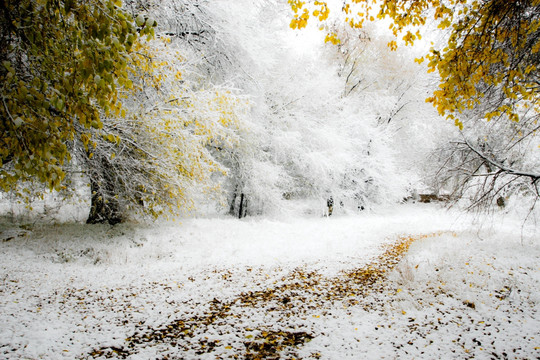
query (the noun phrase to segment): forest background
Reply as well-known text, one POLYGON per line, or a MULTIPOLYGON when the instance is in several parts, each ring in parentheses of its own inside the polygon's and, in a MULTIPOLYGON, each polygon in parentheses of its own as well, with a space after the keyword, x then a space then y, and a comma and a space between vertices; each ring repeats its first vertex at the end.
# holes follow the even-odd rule
POLYGON ((432 199, 459 200, 467 209, 520 209, 523 219, 532 219, 538 195, 538 89, 539 11, 536 2, 468 1, 301 2, 257 1, 214 2, 198 1, 37 1, 6 2, 2 10, 1 92, 2 144, 0 168, 2 193, 11 214, 54 216, 56 204, 73 204, 80 209, 73 220, 114 224, 128 220, 195 214, 267 215, 286 214, 324 214, 331 202, 335 213, 355 212, 426 195, 432 199))

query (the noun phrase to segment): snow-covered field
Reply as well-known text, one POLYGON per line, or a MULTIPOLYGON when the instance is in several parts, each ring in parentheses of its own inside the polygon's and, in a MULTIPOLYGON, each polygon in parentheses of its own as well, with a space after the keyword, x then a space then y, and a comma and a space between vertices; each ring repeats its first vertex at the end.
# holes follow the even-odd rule
POLYGON ((256 219, 188 219, 180 223, 146 225, 92 226, 75 224, 19 226, 4 223, 0 229, 0 358, 13 359, 101 358, 158 359, 292 359, 467 358, 490 359, 530 359, 540 357, 540 245, 536 228, 522 228, 519 222, 497 217, 477 223, 469 216, 430 205, 410 204, 353 216, 294 218, 282 220, 256 219))

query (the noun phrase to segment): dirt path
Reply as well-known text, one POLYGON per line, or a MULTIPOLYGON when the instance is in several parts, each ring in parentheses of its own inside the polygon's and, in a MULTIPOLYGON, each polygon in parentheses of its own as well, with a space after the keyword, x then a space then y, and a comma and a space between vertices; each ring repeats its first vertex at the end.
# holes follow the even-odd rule
MULTIPOLYGON (((299 268, 282 277, 279 283, 264 290, 243 292, 229 301, 219 301, 219 294, 207 305, 207 311, 195 316, 177 319, 160 327, 155 327, 139 324, 133 334, 125 339, 124 346, 105 347, 91 350, 87 355, 94 358, 117 358, 126 359, 146 348, 153 347, 162 359, 178 359, 183 354, 204 358, 273 359, 297 359, 302 357, 299 352, 303 345, 318 336, 324 336, 310 327, 309 318, 322 316, 336 306, 347 308, 360 307, 367 311, 376 308, 379 304, 365 301, 365 297, 370 293, 383 291, 385 287, 385 278, 395 267, 406 253, 412 243, 417 240, 441 235, 440 232, 422 235, 410 236, 401 236, 392 244, 384 247, 380 255, 367 265, 330 277, 324 276, 317 272, 299 268)), ((308 355, 309 358, 319 359, 321 355, 315 352, 308 355)))

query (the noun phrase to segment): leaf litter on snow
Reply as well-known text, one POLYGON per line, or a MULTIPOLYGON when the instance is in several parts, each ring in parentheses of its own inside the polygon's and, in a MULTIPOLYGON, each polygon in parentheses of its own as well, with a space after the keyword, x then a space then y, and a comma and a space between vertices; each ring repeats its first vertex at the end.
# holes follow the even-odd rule
POLYGON ((93 227, 93 235, 86 230, 69 230, 71 244, 57 227, 49 236, 44 228, 1 244, 3 276, 0 291, 0 319, 5 326, 0 330, 0 354, 6 358, 74 358, 185 359, 216 358, 317 359, 414 357, 419 358, 532 358, 538 356, 539 322, 537 317, 539 272, 537 262, 540 251, 534 239, 524 242, 504 226, 490 233, 489 240, 479 240, 469 225, 455 225, 450 215, 430 207, 423 209, 411 208, 397 213, 346 218, 279 221, 194 220, 178 227, 142 228, 117 227, 112 235, 109 228, 93 227), (59 262, 50 256, 60 249, 66 254, 66 261, 59 262), (399 237, 399 233, 430 235, 399 237))
MULTIPOLYGON (((267 323, 259 324, 253 328, 235 329, 232 335, 240 338, 234 343, 235 354, 231 354, 231 358, 244 358, 263 359, 289 357, 299 357, 294 349, 316 337, 305 330, 290 326, 291 320, 305 319, 309 314, 323 310, 339 302, 352 306, 359 305, 367 292, 380 291, 387 273, 392 270, 415 240, 436 236, 437 234, 409 237, 400 237, 396 243, 385 246, 385 250, 376 260, 361 268, 345 272, 338 277, 327 278, 315 272, 307 272, 302 269, 296 269, 287 276, 281 279, 282 284, 260 291, 252 291, 241 294, 236 298, 224 303, 214 298, 206 314, 188 319, 179 319, 157 329, 149 328, 126 339, 127 344, 124 348, 111 347, 94 350, 90 355, 96 357, 114 357, 127 358, 137 346, 164 343, 170 344, 175 347, 180 346, 183 351, 193 351, 199 356, 208 353, 214 353, 222 340, 201 339, 211 326, 228 330, 227 324, 231 322, 243 324, 247 319, 245 314, 250 315, 250 311, 244 312, 245 308, 258 310, 273 315, 270 329, 267 323)), ((224 349, 233 350, 233 344, 227 344, 224 349)), ((161 355, 167 358, 167 351, 162 351, 161 355)), ((361 304, 369 308, 371 304, 361 304)))

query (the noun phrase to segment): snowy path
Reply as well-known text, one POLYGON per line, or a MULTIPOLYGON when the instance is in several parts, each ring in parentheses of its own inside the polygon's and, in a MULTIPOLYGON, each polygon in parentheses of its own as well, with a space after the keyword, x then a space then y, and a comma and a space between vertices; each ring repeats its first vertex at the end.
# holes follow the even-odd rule
POLYGON ((28 230, 3 227, 0 242, 0 356, 8 359, 103 358, 154 359, 301 358, 305 359, 380 358, 535 358, 540 356, 539 286, 540 282, 540 246, 533 236, 521 238, 509 225, 499 224, 489 231, 475 232, 465 219, 430 206, 403 206, 386 213, 327 219, 296 219, 287 221, 216 219, 189 220, 181 225, 138 227, 41 226, 28 230))

